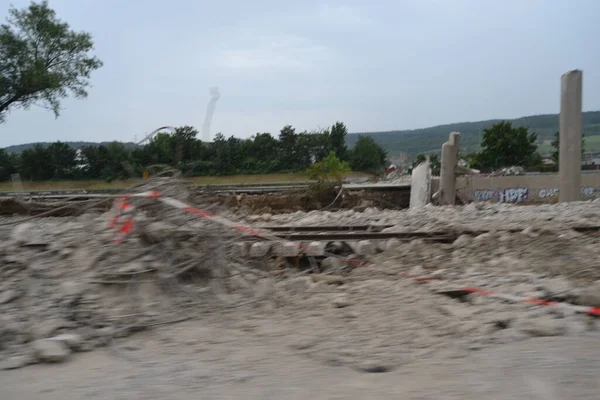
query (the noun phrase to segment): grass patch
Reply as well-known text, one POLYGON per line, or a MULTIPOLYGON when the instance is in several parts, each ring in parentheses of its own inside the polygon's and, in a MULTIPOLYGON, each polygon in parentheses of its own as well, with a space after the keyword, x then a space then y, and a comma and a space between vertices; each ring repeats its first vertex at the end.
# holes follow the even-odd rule
MULTIPOLYGON (((221 184, 244 183, 261 183, 284 182, 296 182, 309 180, 307 173, 291 173, 287 174, 271 174, 216 176, 203 176, 186 178, 190 184, 221 184)), ((132 179, 130 180, 106 182, 101 180, 86 180, 33 182, 23 181, 23 186, 25 190, 71 190, 78 189, 83 190, 118 189, 126 188, 142 181, 141 180, 132 179)), ((0 185, 0 191, 13 191, 14 189, 11 182, 2 182, 0 185)), ((373 177, 370 174, 353 172, 346 175, 346 177, 373 177)))

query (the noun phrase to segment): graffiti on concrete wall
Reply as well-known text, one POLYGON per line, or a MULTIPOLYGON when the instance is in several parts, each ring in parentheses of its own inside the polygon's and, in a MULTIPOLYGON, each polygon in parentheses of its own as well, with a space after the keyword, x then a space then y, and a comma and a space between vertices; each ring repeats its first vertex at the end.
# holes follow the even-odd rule
POLYGON ((487 189, 483 190, 474 190, 473 195, 474 201, 491 201, 493 200, 501 202, 510 203, 517 203, 522 202, 528 200, 529 196, 529 188, 507 188, 505 189, 501 189, 497 191, 487 189))
POLYGON ((596 188, 587 186, 587 187, 582 186, 581 189, 581 193, 582 197, 595 197, 599 195, 600 193, 600 191, 596 188))
POLYGON ((552 198, 557 196, 559 192, 559 188, 543 188, 539 190, 538 195, 539 198, 544 199, 552 198))
POLYGON ((499 193, 498 200, 502 202, 516 203, 528 200, 529 188, 506 188, 508 189, 503 189, 498 192, 499 193))
POLYGON ((494 190, 475 190, 473 194, 473 197, 474 201, 488 201, 493 200, 496 193, 494 190))
MULTIPOLYGON (((542 199, 546 199, 553 198, 558 196, 560 190, 557 188, 543 188, 538 191, 538 197, 542 199)), ((588 186, 581 186, 581 197, 596 197, 600 196, 600 189, 588 186)))

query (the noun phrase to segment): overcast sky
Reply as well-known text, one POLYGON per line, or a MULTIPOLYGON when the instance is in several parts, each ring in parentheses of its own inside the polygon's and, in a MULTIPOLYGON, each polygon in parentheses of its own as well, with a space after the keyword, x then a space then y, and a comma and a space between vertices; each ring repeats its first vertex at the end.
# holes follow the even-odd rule
MULTIPOLYGON (((64 100, 62 115, 56 120, 51 112, 38 108, 11 112, 0 128, 0 146, 39 141, 75 141, 134 140, 162 125, 193 125, 201 129, 211 86, 218 86, 221 93, 211 131, 245 138, 257 132, 270 132, 276 135, 283 125, 291 124, 298 130, 316 130, 342 120, 352 132, 418 128, 454 122, 559 112, 560 75, 571 69, 584 70, 584 110, 600 110, 600 0, 386 0, 331 2, 264 0, 49 0, 50 5, 73 29, 91 31, 95 41, 95 52, 105 65, 92 75, 92 87, 86 100, 64 100)), ((9 4, 24 8, 30 0, 0 0, 0 20, 5 20, 9 4)))

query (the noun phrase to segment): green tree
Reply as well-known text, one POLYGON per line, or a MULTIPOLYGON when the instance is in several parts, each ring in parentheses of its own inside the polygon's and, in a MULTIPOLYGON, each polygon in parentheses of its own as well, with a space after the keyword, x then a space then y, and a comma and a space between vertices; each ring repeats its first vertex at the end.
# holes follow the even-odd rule
MULTIPOLYGON (((109 162, 108 151, 105 146, 86 146, 81 149, 83 160, 83 177, 91 179, 98 179, 102 177, 102 174, 109 162)), ((135 149, 143 152, 144 148, 135 149)))
POLYGON ((413 161, 411 170, 422 163, 429 159, 431 171, 433 176, 439 176, 441 168, 441 163, 440 158, 438 154, 431 154, 429 157, 422 153, 419 153, 413 161))
POLYGON ((297 161, 297 144, 298 136, 292 126, 286 125, 281 129, 279 136, 279 145, 280 149, 279 158, 281 171, 295 171, 299 163, 297 161))
MULTIPOLYGON (((556 131, 554 135, 554 139, 551 144, 553 149, 553 151, 550 156, 551 160, 555 162, 557 169, 559 165, 559 152, 560 144, 559 131, 556 131)), ((583 156, 585 142, 584 133, 582 133, 581 146, 581 153, 583 156)))
POLYGON ((184 163, 193 161, 197 152, 200 142, 200 141, 196 139, 198 132, 193 126, 183 126, 181 127, 177 127, 171 136, 172 148, 173 154, 171 158, 172 165, 176 166, 180 163, 184 163))
POLYGON ((527 168, 538 166, 541 164, 541 157, 537 151, 537 135, 534 133, 530 133, 526 127, 513 127, 511 122, 503 121, 494 125, 490 128, 484 130, 483 138, 481 146, 482 150, 475 156, 474 163, 475 168, 486 170, 494 170, 505 167, 514 166, 519 166, 527 168))
POLYGON ((319 183, 341 183, 347 173, 351 172, 351 169, 348 163, 337 158, 335 152, 331 151, 328 156, 323 159, 319 162, 312 164, 307 171, 309 179, 315 180, 319 183))
POLYGON ((385 164, 387 156, 385 150, 374 141, 374 139, 368 136, 360 136, 356 144, 350 153, 350 167, 355 171, 374 173, 378 173, 381 171, 385 164))
POLYGON ((106 180, 123 179, 130 177, 130 175, 127 169, 127 164, 130 160, 130 153, 122 143, 114 141, 108 144, 106 148, 107 161, 101 173, 101 177, 106 180))
POLYGON ((268 173, 277 171, 278 157, 278 141, 269 133, 257 133, 250 141, 250 147, 247 152, 248 156, 247 162, 248 168, 256 173, 268 173))
POLYGON ((0 149, 0 181, 5 181, 10 180, 12 174, 17 171, 17 167, 15 157, 7 153, 4 149, 0 149))
POLYGON ((419 153, 415 158, 412 163, 412 168, 414 168, 422 163, 426 161, 427 157, 423 153, 419 153))
POLYGON ((346 126, 341 122, 336 122, 331 128, 329 135, 330 143, 331 147, 329 149, 335 152, 337 158, 341 160, 346 160, 347 156, 346 137, 348 133, 346 126))
POLYGON ((431 154, 429 157, 431 171, 432 175, 437 176, 441 175, 440 174, 441 168, 441 162, 440 158, 438 154, 431 154))
POLYGON ((36 181, 49 180, 53 178, 54 172, 52 164, 52 159, 48 149, 38 144, 36 144, 33 148, 25 150, 21 153, 19 170, 23 178, 36 181))
POLYGON ((48 146, 47 151, 49 154, 51 165, 53 179, 68 179, 73 177, 73 174, 76 163, 76 151, 66 143, 58 141, 48 146))
POLYGON ((92 36, 86 32, 76 32, 70 29, 68 24, 57 19, 55 11, 49 8, 47 0, 39 3, 32 2, 27 8, 20 10, 11 6, 7 23, 0 26, 0 123, 4 120, 6 112, 13 108, 27 108, 32 104, 38 103, 52 110, 57 118, 60 110, 60 100, 71 94, 79 98, 86 97, 91 72, 101 67, 103 63, 97 58, 88 54, 93 48, 92 36))

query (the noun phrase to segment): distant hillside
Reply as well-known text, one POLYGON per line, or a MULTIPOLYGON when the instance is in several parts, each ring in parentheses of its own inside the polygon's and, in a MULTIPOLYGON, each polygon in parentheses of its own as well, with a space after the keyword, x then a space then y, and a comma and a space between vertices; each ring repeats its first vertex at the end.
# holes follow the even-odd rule
MULTIPOLYGON (((482 137, 483 130, 502 120, 495 119, 485 121, 456 123, 421 129, 399 131, 377 132, 353 133, 348 135, 347 140, 348 145, 352 146, 357 141, 358 135, 370 136, 387 150, 390 155, 396 155, 402 152, 412 155, 429 152, 439 152, 443 143, 448 139, 448 133, 455 131, 461 133, 461 150, 469 152, 478 150, 482 137)), ((555 132, 559 130, 559 114, 549 114, 523 117, 511 120, 514 126, 524 126, 537 133, 540 144, 547 140, 553 140, 555 132)), ((586 136, 600 136, 600 111, 583 112, 584 132, 586 136)), ((540 151, 547 152, 548 146, 541 146, 540 151)), ((589 148, 586 143, 586 150, 597 150, 594 148, 589 148)), ((590 144, 597 142, 590 139, 590 144)))
MULTIPOLYGON (((35 142, 31 143, 11 146, 5 147, 4 150, 9 153, 19 153, 36 145, 41 145, 44 147, 50 146, 51 142, 35 142)), ((84 146, 99 146, 97 145, 106 146, 112 142, 65 142, 75 149, 84 146)), ((125 147, 129 148, 136 147, 135 143, 130 142, 123 143, 125 147)))

